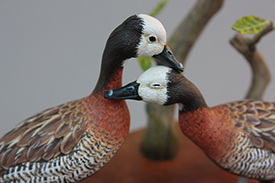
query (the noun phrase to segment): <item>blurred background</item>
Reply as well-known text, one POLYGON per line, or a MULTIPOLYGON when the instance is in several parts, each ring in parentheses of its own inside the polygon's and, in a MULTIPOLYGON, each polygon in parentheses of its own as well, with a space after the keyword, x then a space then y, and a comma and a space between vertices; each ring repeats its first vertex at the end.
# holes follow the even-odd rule
MULTIPOLYGON (((98 79, 102 53, 107 39, 112 30, 128 17, 136 13, 149 13, 160 0, 147 0, 131 1, 127 0, 107 1, 52 1, 41 1, 29 0, 27 1, 0 1, 0 136, 2 136, 22 120, 47 108, 87 96, 91 93, 98 79)), ((251 70, 246 60, 230 45, 229 41, 236 33, 231 28, 237 19, 249 15, 253 15, 275 21, 275 2, 254 0, 233 1, 226 0, 224 5, 203 31, 190 53, 186 64, 184 73, 200 90, 209 106, 212 106, 244 98, 251 81, 251 70)), ((174 31, 196 1, 189 1, 171 0, 157 17, 165 26, 169 40, 174 31)), ((264 95, 264 99, 275 101, 275 30, 265 36, 258 45, 258 49, 266 59, 273 77, 264 95)), ((131 131, 145 127, 147 119, 143 102, 127 101, 131 115, 131 131)), ((136 80, 142 72, 136 59, 130 59, 124 69, 123 84, 136 80)))

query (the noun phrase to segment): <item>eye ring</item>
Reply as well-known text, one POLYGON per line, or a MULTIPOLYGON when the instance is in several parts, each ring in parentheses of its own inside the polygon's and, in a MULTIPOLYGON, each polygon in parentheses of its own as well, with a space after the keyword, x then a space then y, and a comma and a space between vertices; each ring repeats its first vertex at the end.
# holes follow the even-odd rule
POLYGON ((148 42, 152 43, 157 42, 157 37, 154 35, 149 35, 147 38, 148 42))
POLYGON ((151 83, 150 86, 150 88, 156 89, 160 89, 163 88, 162 84, 158 83, 151 83))

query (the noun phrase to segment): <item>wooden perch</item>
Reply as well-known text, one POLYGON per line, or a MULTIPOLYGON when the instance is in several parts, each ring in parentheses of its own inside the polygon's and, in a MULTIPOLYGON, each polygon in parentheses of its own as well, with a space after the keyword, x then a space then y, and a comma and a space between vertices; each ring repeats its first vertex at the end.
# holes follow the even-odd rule
POLYGON ((174 123, 174 110, 175 106, 173 105, 165 107, 152 104, 146 104, 146 110, 148 117, 148 124, 146 129, 144 135, 141 145, 141 151, 144 156, 152 160, 164 160, 173 159, 177 155, 178 149, 178 135, 174 123))
POLYGON ((271 77, 270 74, 268 67, 264 58, 258 50, 257 51, 256 45, 263 36, 269 32, 274 29, 272 21, 271 24, 262 31, 254 36, 252 39, 247 38, 244 36, 240 34, 236 34, 230 41, 231 44, 244 56, 251 66, 253 74, 251 85, 246 97, 247 98, 259 99, 262 98, 264 92, 269 82, 271 77))
MULTIPOLYGON (((167 106, 159 106, 152 104, 146 104, 147 113, 148 119, 148 123, 143 140, 141 144, 141 151, 147 158, 157 160, 171 159, 175 157, 177 153, 178 147, 178 141, 173 118, 175 109, 175 105, 167 106)), ((198 0, 187 16, 180 24, 172 36, 168 44, 172 50, 178 60, 184 64, 187 56, 194 43, 197 39, 205 26, 212 17, 221 7, 224 1, 225 0, 198 0)))
POLYGON ((168 44, 173 51, 176 57, 180 61, 184 64, 190 50, 202 31, 205 27, 214 14, 215 14, 219 11, 223 4, 224 0, 198 0, 194 7, 193 8, 179 26, 173 34, 168 43, 168 44))

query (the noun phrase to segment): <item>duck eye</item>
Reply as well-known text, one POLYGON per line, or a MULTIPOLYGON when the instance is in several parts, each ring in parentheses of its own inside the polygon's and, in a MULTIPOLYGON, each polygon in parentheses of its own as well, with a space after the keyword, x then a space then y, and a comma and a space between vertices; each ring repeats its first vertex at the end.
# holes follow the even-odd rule
POLYGON ((151 34, 148 38, 149 42, 153 43, 157 41, 157 40, 156 36, 152 35, 151 34))
POLYGON ((163 86, 159 83, 151 83, 150 86, 150 88, 157 89, 161 89, 162 87, 163 86))

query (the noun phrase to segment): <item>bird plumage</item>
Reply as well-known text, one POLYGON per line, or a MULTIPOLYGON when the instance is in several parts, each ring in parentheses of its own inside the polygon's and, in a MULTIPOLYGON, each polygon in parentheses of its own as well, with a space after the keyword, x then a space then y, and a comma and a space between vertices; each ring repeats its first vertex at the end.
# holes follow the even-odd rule
MULTIPOLYGON (((3 182, 9 182, 21 180, 29 180, 33 182, 47 182, 51 181, 64 182, 73 182, 78 181, 91 175, 102 168, 114 155, 120 147, 128 134, 129 128, 130 117, 126 103, 123 101, 108 101, 102 98, 103 92, 94 95, 93 93, 87 97, 60 105, 46 110, 23 121, 11 131, 2 137, 0 141, 1 163, 0 172, 3 177, 3 182)), ((111 86, 119 86, 119 80, 111 82, 111 86)))
MULTIPOLYGON (((145 34, 145 29, 151 35, 160 36, 159 40, 166 39, 166 32, 161 23, 157 20, 147 15, 140 14, 131 16, 119 25, 111 34, 107 41, 102 58, 101 72, 97 83, 92 93, 87 97, 50 108, 24 120, 0 139, 0 182, 76 182, 85 178, 93 174, 99 170, 113 157, 125 140, 129 130, 130 120, 129 112, 125 101, 107 100, 103 97, 104 91, 122 86, 122 75, 124 63, 128 58, 143 56, 147 55, 154 56, 162 54, 162 50, 141 51, 144 50, 140 43, 147 40, 142 39, 145 34), (150 28, 146 27, 145 22, 151 21, 150 28), (163 28, 158 30, 159 25, 163 28)), ((181 64, 172 56, 162 57, 162 61, 181 71, 183 69, 181 64)), ((156 41, 158 42, 148 44, 165 49, 165 42, 156 41)))
POLYGON ((256 100, 243 100, 225 104, 210 108, 204 108, 198 109, 193 112, 184 112, 179 114, 179 121, 180 127, 184 134, 188 137, 204 151, 209 158, 213 160, 216 164, 232 173, 250 178, 253 178, 261 180, 273 180, 275 177, 275 168, 274 134, 272 131, 275 126, 275 121, 273 117, 275 114, 275 102, 256 100), (266 115, 260 115, 264 113, 266 115))
POLYGON ((149 69, 142 74, 137 81, 119 89, 112 90, 112 92, 105 92, 105 98, 120 99, 127 98, 140 100, 161 105, 170 105, 175 103, 179 103, 179 124, 182 132, 204 151, 207 156, 222 168, 232 173, 246 177, 260 180, 262 182, 272 182, 275 178, 275 102, 260 100, 242 100, 228 103, 209 108, 202 95, 195 85, 180 73, 177 72, 170 68, 162 66, 158 66, 149 69), (132 93, 123 92, 132 86, 136 86, 132 93), (148 95, 148 93, 156 93, 156 95, 152 94, 148 95), (160 98, 166 99, 163 102, 160 98))

